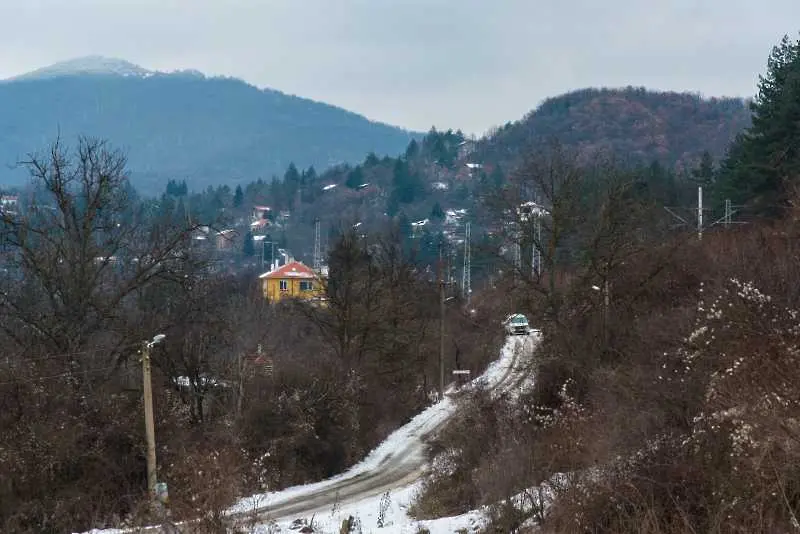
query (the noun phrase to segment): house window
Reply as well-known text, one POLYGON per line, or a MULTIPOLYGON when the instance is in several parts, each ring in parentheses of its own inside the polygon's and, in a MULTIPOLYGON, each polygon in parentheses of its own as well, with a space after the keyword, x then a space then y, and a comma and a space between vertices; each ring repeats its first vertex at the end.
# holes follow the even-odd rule
POLYGON ((303 291, 312 291, 313 287, 311 281, 301 281, 300 284, 300 290, 303 291))
POLYGON ((280 279, 279 284, 280 291, 288 291, 288 281, 286 280, 281 280, 280 279))

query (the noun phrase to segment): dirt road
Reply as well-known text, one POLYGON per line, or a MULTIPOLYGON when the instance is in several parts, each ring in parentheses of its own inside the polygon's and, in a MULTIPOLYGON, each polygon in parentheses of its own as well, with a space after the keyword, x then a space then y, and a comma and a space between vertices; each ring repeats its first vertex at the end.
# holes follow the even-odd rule
MULTIPOLYGON (((292 520, 296 518, 307 518, 322 511, 330 511, 334 505, 344 505, 366 499, 405 487, 420 478, 427 464, 426 445, 430 438, 443 428, 457 407, 454 398, 460 390, 454 390, 447 394, 445 399, 419 415, 392 435, 386 442, 370 453, 364 463, 337 477, 308 486, 264 496, 244 499, 227 514, 231 524, 243 526, 274 521, 292 520)), ((522 378, 517 370, 533 353, 537 339, 535 335, 508 338, 502 351, 509 356, 492 363, 484 376, 486 386, 496 393, 501 393, 514 387, 522 378)), ((176 524, 139 528, 127 532, 142 533, 174 532, 189 533, 193 531, 194 520, 176 524)))
MULTIPOLYGON (((444 401, 451 404, 449 412, 444 417, 438 411, 425 418, 417 417, 406 426, 409 435, 398 441, 398 447, 387 451, 374 468, 356 473, 351 476, 332 479, 327 483, 319 483, 319 487, 273 503, 266 502, 261 505, 256 504, 251 511, 239 511, 233 517, 238 521, 278 521, 310 516, 316 512, 329 511, 337 503, 342 505, 362 500, 407 486, 421 476, 427 463, 426 442, 445 425, 454 406, 452 395, 444 401)), ((534 347, 533 337, 516 337, 506 342, 513 344, 513 356, 491 386, 496 391, 500 392, 514 386, 519 379, 515 370, 519 364, 527 360, 534 347)))

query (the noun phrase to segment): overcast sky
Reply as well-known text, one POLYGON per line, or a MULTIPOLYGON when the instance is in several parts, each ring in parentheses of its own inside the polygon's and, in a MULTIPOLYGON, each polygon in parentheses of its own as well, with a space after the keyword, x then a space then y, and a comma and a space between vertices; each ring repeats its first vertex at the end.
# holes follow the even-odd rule
POLYGON ((194 68, 207 73, 240 77, 253 84, 335 104, 375 119, 418 130, 453 127, 480 134, 489 128, 520 117, 546 98, 581 87, 640 85, 658 89, 697 91, 708 96, 751 96, 762 71, 771 48, 786 32, 795 38, 800 27, 800 0, 431 0, 0 0, 0 79, 63 60, 92 54, 123 58, 155 71, 194 68))

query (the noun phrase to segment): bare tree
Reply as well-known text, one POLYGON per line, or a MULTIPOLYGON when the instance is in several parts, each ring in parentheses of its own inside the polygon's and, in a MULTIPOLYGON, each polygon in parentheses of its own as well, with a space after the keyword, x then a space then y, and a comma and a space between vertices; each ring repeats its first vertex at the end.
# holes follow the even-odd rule
POLYGON ((11 481, 1 489, 0 530, 22 532, 58 532, 100 521, 113 521, 116 513, 132 513, 140 496, 146 495, 142 481, 143 444, 139 392, 129 391, 118 366, 123 357, 134 357, 142 339, 151 337, 159 331, 141 329, 161 325, 156 314, 153 321, 143 319, 160 289, 194 282, 204 259, 193 257, 187 246, 191 228, 164 213, 147 210, 127 181, 124 155, 103 141, 81 137, 72 151, 56 141, 46 153, 32 155, 20 164, 29 171, 32 183, 16 211, 0 211, 0 234, 6 276, 0 282, 0 335, 7 353, 0 367, 0 396, 5 404, 0 423, 0 448, 10 455, 0 459, 0 479, 11 481))
POLYGON ((517 298, 522 307, 539 308, 538 302, 544 305, 543 314, 552 320, 558 313, 562 282, 574 269, 574 262, 570 255, 576 248, 576 239, 586 225, 587 213, 584 198, 590 167, 579 165, 577 154, 556 142, 545 147, 533 149, 527 152, 521 164, 504 186, 487 195, 484 202, 487 215, 497 237, 495 254, 499 257, 506 273, 510 273, 517 298), (537 253, 541 260, 540 268, 535 269, 532 260, 537 253))
POLYGON ((20 164, 29 170, 33 189, 16 213, 2 212, 0 221, 9 274, 0 297, 0 323, 7 335, 23 347, 44 346, 50 351, 67 352, 77 351, 94 341, 113 346, 125 345, 132 341, 125 331, 116 328, 124 319, 124 310, 129 307, 139 291, 158 279, 181 280, 192 262, 185 247, 191 228, 166 219, 154 220, 137 200, 126 175, 124 154, 100 140, 81 137, 73 151, 68 151, 58 139, 45 154, 34 154, 20 164))
POLYGON ((377 267, 371 256, 370 248, 366 239, 361 237, 355 230, 350 229, 342 234, 331 251, 329 259, 330 275, 326 286, 327 305, 324 310, 309 310, 324 336, 331 341, 337 356, 347 368, 353 368, 359 365, 376 338, 377 313, 381 305, 377 289, 380 281, 377 267))

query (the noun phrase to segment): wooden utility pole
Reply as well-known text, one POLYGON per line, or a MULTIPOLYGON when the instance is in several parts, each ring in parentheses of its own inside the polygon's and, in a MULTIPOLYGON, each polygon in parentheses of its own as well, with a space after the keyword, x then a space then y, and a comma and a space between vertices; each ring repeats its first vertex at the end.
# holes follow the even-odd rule
POLYGON ((703 228, 703 193, 702 186, 698 186, 698 196, 697 219, 697 224, 698 240, 702 240, 703 228))
POLYGON ((236 405, 236 416, 237 422, 240 421, 242 412, 243 398, 245 374, 245 360, 243 352, 239 352, 237 360, 238 383, 236 405))
POLYGON ((442 271, 443 265, 442 251, 443 245, 440 241, 439 248, 439 282, 440 304, 440 340, 439 361, 440 383, 439 388, 440 398, 444 399, 444 385, 445 381, 444 364, 445 340, 445 283, 442 271))
POLYGON ((157 490, 157 473, 155 439, 154 430, 154 416, 152 394, 151 370, 150 351, 152 346, 162 341, 166 337, 162 334, 158 334, 150 341, 143 342, 142 349, 143 381, 143 396, 145 419, 145 424, 147 447, 147 484, 152 507, 154 511, 159 509, 157 490))
POLYGON ((147 447, 147 484, 151 503, 155 508, 156 500, 156 484, 157 480, 156 471, 156 457, 154 427, 154 419, 152 395, 150 354, 151 342, 145 340, 142 351, 144 410, 147 447))

